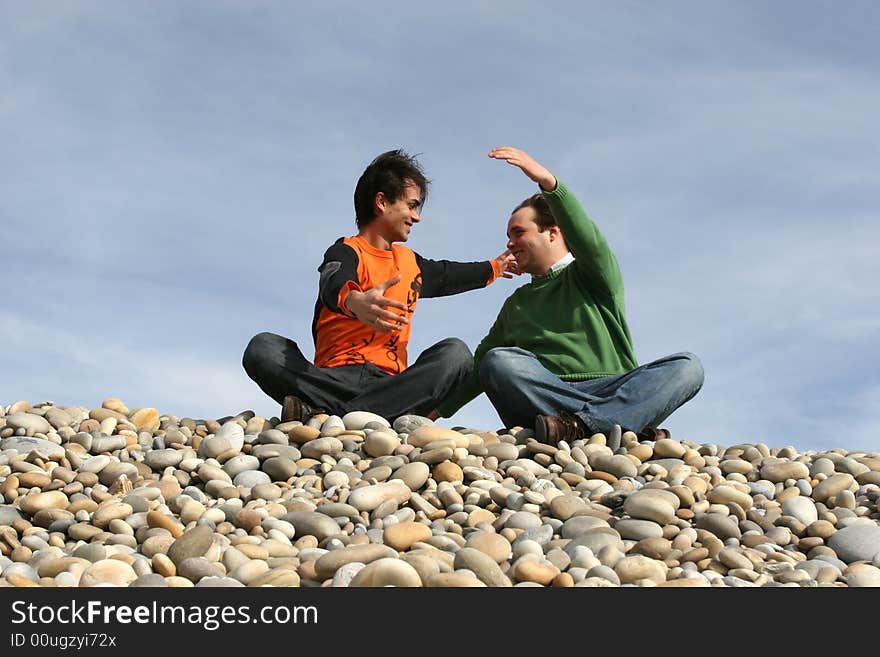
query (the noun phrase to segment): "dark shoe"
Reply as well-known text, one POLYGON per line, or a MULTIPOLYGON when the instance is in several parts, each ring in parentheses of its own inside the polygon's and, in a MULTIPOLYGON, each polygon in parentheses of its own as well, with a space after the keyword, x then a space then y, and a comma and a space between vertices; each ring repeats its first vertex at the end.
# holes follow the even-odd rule
POLYGON ((561 440, 570 444, 575 440, 589 438, 592 433, 582 420, 575 415, 564 413, 559 416, 543 415, 537 415, 535 422, 535 439, 539 442, 556 446, 561 440))
POLYGON ((671 438, 671 433, 667 429, 652 427, 645 427, 642 431, 637 434, 638 440, 641 441, 653 441, 655 442, 662 439, 671 438))
POLYGON ((281 418, 281 422, 298 421, 306 423, 312 416, 326 412, 322 409, 313 407, 294 395, 288 395, 284 397, 282 407, 281 418))

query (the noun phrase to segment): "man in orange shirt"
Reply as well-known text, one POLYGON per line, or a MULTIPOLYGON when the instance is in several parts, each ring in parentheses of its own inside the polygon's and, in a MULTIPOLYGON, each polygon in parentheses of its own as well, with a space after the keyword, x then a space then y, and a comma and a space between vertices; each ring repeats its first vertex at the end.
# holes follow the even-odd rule
POLYGON ((357 181, 354 197, 358 235, 337 240, 325 253, 320 272, 319 290, 312 327, 315 350, 315 364, 308 362, 294 341, 265 331, 252 338, 243 355, 243 368, 263 391, 282 405, 281 420, 306 420, 321 410, 339 415, 356 410, 370 411, 392 420, 407 412, 436 418, 436 405, 469 376, 474 359, 467 345, 457 338, 446 338, 426 350, 408 367, 407 350, 412 316, 420 297, 441 297, 487 286, 500 276, 508 278, 517 270, 509 250, 492 260, 468 263, 426 259, 398 242, 407 242, 412 227, 421 220, 420 211, 426 198, 428 182, 417 160, 399 149, 377 156, 357 181))

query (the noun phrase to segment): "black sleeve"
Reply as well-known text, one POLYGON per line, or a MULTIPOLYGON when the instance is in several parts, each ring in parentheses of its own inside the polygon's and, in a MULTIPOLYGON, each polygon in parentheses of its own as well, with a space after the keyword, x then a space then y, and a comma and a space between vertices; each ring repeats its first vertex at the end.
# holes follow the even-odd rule
POLYGON ((415 253, 416 261, 422 275, 421 297, 438 297, 451 295, 479 288, 485 287, 493 273, 492 267, 489 261, 475 262, 457 262, 445 260, 432 260, 424 258, 415 253))
POLYGON ((320 274, 318 300, 326 307, 333 312, 350 315, 338 306, 338 300, 340 289, 349 281, 359 282, 357 273, 359 261, 356 252, 349 246, 343 243, 343 238, 339 238, 325 253, 323 261, 318 270, 320 274))

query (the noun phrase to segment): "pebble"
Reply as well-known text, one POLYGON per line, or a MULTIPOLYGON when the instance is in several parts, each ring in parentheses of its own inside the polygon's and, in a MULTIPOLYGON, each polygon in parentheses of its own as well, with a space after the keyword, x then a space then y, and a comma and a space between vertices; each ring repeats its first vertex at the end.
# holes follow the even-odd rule
MULTIPOLYGON (((28 454, 34 451, 46 458, 54 459, 64 457, 65 451, 62 446, 48 440, 39 438, 15 436, 0 440, 0 451, 4 451, 9 450, 21 454, 28 454)), ((7 416, 7 425, 9 425, 9 416, 7 416)), ((43 419, 38 416, 32 416, 38 419, 43 419)))
POLYGON ((873 523, 862 525, 853 525, 840 529, 827 539, 828 544, 842 561, 849 563, 862 560, 871 561, 880 554, 880 525, 873 523))
POLYGON ((213 533, 211 529, 204 525, 198 525, 184 533, 172 543, 166 554, 177 567, 186 559, 204 556, 213 543, 213 533))
POLYGON ((530 587, 541 586, 876 586, 880 584, 879 455, 873 452, 804 452, 741 443, 728 447, 668 439, 640 444, 631 432, 622 433, 618 450, 609 449, 605 435, 552 447, 534 442, 532 428, 492 431, 444 428, 421 416, 403 415, 392 423, 360 410, 341 417, 319 415, 305 424, 264 419, 247 412, 219 420, 179 420, 148 407, 129 410, 122 400, 109 397, 99 409, 21 402, 1 408, 0 473, 0 584, 19 586, 429 586, 530 587))
POLYGON ((351 587, 381 587, 385 586, 406 587, 422 587, 422 582, 418 572, 413 566, 401 559, 387 557, 379 559, 368 564, 353 577, 350 583, 351 587))

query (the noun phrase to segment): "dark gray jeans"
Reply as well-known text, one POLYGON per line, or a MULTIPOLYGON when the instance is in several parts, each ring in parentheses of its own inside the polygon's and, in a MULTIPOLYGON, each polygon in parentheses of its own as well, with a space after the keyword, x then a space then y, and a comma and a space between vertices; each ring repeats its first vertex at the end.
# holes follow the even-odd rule
POLYGON ((305 358, 295 342, 276 334, 264 332, 251 339, 243 355, 243 366, 248 375, 268 395, 281 405, 286 395, 293 394, 310 404, 340 416, 351 411, 361 410, 375 413, 391 420, 408 413, 427 415, 468 377, 473 367, 473 356, 466 344, 457 338, 444 339, 421 353, 416 361, 398 375, 392 375, 371 363, 330 368, 317 368, 305 358))

